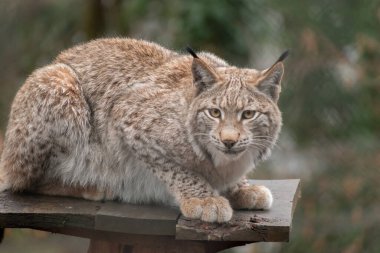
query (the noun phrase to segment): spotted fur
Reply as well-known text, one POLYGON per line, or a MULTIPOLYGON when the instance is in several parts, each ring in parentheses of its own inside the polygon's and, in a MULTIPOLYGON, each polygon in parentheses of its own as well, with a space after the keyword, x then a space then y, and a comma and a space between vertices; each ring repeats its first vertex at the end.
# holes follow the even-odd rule
POLYGON ((244 183, 244 175, 254 168, 257 163, 268 157, 281 128, 281 115, 277 105, 283 69, 282 61, 263 71, 235 68, 213 54, 201 51, 196 59, 187 54, 179 54, 152 43, 139 40, 117 38, 96 40, 72 48, 63 52, 49 65, 33 72, 18 92, 12 105, 0 166, 0 190, 31 191, 54 195, 64 195, 94 199, 117 199, 132 203, 158 203, 179 206, 185 216, 212 222, 227 222, 233 214, 228 198, 235 208, 269 208, 272 201, 270 191, 261 187, 247 187, 244 183), (253 111, 254 118, 246 119, 242 116, 246 110, 253 111), (219 111, 220 117, 210 116, 210 108, 219 111))

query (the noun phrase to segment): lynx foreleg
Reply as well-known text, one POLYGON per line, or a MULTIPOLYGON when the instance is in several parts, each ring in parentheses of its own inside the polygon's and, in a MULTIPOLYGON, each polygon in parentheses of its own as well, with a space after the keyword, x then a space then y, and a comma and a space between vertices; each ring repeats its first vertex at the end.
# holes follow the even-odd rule
MULTIPOLYGON (((173 127, 169 133, 164 127, 156 122, 168 122, 170 119, 163 119, 157 111, 166 110, 173 111, 173 108, 163 108, 158 106, 151 108, 145 108, 144 116, 140 117, 143 113, 140 108, 142 106, 139 101, 135 102, 124 97, 118 104, 113 107, 112 116, 113 120, 111 124, 115 132, 115 137, 121 140, 126 151, 132 153, 136 159, 145 164, 146 169, 150 170, 157 178, 165 184, 169 192, 175 199, 185 217, 203 220, 209 222, 226 222, 230 220, 232 216, 232 209, 227 199, 219 195, 213 188, 207 180, 189 168, 191 166, 196 166, 194 162, 192 165, 187 166, 191 161, 183 157, 187 155, 177 155, 180 153, 184 154, 190 151, 191 146, 187 149, 182 148, 186 143, 186 141, 177 140, 176 135, 181 138, 181 126, 173 127), (182 149, 182 151, 176 152, 171 151, 182 149)), ((149 106, 154 106, 152 100, 149 106)))
POLYGON ((178 202, 182 213, 186 217, 196 219, 200 219, 207 222, 226 222, 230 220, 233 212, 228 200, 217 193, 204 178, 192 171, 179 168, 174 164, 166 163, 158 169, 152 169, 153 173, 168 186, 169 191, 172 193, 178 202))

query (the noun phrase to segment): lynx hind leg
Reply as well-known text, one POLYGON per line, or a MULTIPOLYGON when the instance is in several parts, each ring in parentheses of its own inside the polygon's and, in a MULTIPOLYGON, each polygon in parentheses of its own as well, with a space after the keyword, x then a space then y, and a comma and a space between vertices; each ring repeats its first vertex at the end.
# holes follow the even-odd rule
POLYGON ((78 141, 78 137, 83 136, 84 129, 87 123, 88 108, 79 86, 78 80, 73 70, 63 64, 57 64, 42 68, 34 72, 26 81, 17 94, 12 105, 10 117, 4 142, 4 147, 0 164, 1 179, 0 184, 0 190, 10 189, 13 191, 19 191, 26 190, 34 186, 34 183, 44 175, 45 171, 49 166, 49 160, 67 147, 63 147, 72 139, 78 141))
POLYGON ((83 198, 89 200, 97 201, 108 200, 113 200, 115 197, 112 192, 100 189, 98 187, 94 186, 67 185, 60 182, 54 182, 44 183, 32 190, 32 192, 40 194, 55 196, 66 196, 78 198, 83 198))

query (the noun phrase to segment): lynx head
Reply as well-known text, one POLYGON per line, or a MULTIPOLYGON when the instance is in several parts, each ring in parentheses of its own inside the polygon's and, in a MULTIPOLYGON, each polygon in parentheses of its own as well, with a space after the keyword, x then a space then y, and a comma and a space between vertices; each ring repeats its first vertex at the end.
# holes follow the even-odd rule
POLYGON ((259 71, 252 69, 241 69, 229 66, 214 67, 191 51, 193 56, 192 69, 194 88, 196 94, 191 106, 191 116, 189 127, 195 143, 201 153, 211 156, 215 165, 238 159, 244 154, 249 155, 255 164, 269 156, 270 152, 276 141, 282 124, 281 114, 277 105, 281 88, 281 81, 284 70, 282 61, 287 55, 286 51, 273 66, 263 71, 259 71))

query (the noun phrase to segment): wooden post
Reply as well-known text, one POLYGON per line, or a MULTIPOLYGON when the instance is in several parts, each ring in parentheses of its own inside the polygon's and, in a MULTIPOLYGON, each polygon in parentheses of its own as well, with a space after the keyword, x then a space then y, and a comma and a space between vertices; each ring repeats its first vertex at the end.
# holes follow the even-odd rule
POLYGON ((179 242, 168 244, 161 243, 156 245, 149 243, 145 245, 141 244, 131 245, 117 243, 115 242, 107 241, 91 240, 88 253, 150 253, 158 252, 163 253, 175 252, 188 253, 213 253, 239 245, 234 244, 230 243, 217 243, 219 244, 204 242, 190 242, 192 241, 184 242, 179 242))
POLYGON ((133 251, 127 249, 125 252, 122 244, 112 242, 104 241, 99 241, 91 240, 87 253, 129 253, 133 251))

